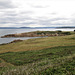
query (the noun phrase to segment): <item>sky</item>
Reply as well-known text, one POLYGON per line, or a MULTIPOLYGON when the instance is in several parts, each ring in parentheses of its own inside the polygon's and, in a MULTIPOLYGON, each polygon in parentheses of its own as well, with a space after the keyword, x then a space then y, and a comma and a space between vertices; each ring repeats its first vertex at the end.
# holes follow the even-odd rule
POLYGON ((75 26, 75 0, 0 0, 0 27, 56 27, 61 26, 59 27, 66 26, 75 26))

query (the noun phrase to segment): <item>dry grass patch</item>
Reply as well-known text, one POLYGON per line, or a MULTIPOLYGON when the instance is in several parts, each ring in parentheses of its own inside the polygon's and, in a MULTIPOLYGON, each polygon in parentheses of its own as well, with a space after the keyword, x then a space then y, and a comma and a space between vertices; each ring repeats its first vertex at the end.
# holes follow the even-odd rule
POLYGON ((75 45, 75 39, 70 39, 75 37, 75 35, 67 35, 69 36, 64 36, 50 37, 41 38, 33 39, 25 40, 21 42, 18 42, 5 45, 1 45, 0 48, 0 53, 7 52, 13 52, 22 51, 35 50, 40 50, 45 48, 49 48, 59 46, 66 46, 75 45))

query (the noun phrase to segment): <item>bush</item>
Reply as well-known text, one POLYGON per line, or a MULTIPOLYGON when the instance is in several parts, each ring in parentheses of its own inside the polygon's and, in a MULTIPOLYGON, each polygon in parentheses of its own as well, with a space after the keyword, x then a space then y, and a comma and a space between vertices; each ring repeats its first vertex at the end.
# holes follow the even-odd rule
POLYGON ((59 30, 57 32, 59 33, 63 31, 59 30))
POLYGON ((61 34, 70 35, 72 34, 69 32, 64 32, 61 34))

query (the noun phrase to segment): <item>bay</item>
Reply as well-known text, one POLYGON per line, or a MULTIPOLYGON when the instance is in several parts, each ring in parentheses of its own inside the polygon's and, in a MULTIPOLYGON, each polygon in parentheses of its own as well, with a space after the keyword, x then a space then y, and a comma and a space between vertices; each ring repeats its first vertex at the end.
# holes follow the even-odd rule
MULTIPOLYGON (((70 29, 70 28, 65 29, 61 28, 62 29, 49 28, 43 29, 45 28, 39 29, 31 28, 27 29, 29 28, 25 29, 0 29, 0 37, 8 34, 12 34, 21 33, 35 31, 55 31, 59 30, 64 31, 74 31, 75 29, 75 28, 70 29)), ((16 38, 0 38, 0 44, 7 43, 11 42, 11 41, 19 39, 24 40, 37 38, 41 38, 39 37, 18 37, 16 38)))

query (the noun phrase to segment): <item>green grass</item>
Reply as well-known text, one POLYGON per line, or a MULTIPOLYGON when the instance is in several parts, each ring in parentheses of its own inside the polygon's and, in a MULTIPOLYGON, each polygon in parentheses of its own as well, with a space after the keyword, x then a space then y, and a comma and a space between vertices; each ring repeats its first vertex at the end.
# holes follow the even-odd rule
POLYGON ((21 42, 18 42, 5 45, 1 45, 0 48, 0 75, 75 75, 75 34, 70 35, 65 36, 49 37, 43 38, 33 39, 25 40, 21 42))
POLYGON ((12 71, 12 75, 15 74, 13 75, 17 75, 17 71, 18 71, 19 72, 20 70, 20 74, 18 75, 22 75, 22 73, 24 73, 24 75, 26 75, 26 71, 27 73, 31 73, 27 75, 57 75, 55 74, 60 75, 62 75, 66 73, 66 75, 67 75, 67 71, 68 71, 70 67, 71 72, 72 71, 72 73, 69 71, 71 74, 72 75, 75 73, 75 71, 74 71, 71 70, 75 69, 74 64, 75 66, 74 62, 75 62, 74 58, 75 60, 75 46, 61 46, 63 47, 58 47, 50 48, 42 50, 27 51, 23 52, 9 52, 0 54, 0 58, 4 60, 5 62, 10 63, 14 65, 16 69, 14 69, 9 70, 6 72, 4 72, 8 75, 9 72, 9 75, 12 71), (15 70, 16 70, 15 72, 14 70, 15 70), (67 64, 69 65, 66 65, 67 64), (23 69, 23 72, 22 71, 23 69))
POLYGON ((73 35, 63 36, 49 37, 43 38, 33 39, 25 40, 21 42, 18 42, 5 45, 1 45, 0 48, 0 53, 8 52, 12 52, 25 51, 35 50, 39 50, 47 48, 55 47, 60 46, 70 46, 75 45, 75 41, 74 37, 75 39, 75 34, 73 35))
POLYGON ((54 67, 45 69, 45 70, 38 74, 41 75, 75 75, 75 59, 71 60, 73 61, 69 61, 64 64, 62 64, 58 67, 54 67))
POLYGON ((23 64, 32 63, 32 62, 40 61, 40 60, 44 60, 44 59, 55 59, 55 58, 59 58, 59 57, 67 56, 72 54, 75 53, 75 46, 66 46, 66 47, 55 47, 55 48, 48 48, 48 49, 44 49, 44 50, 38 50, 38 51, 25 51, 25 52, 7 52, 7 53, 0 54, 0 58, 1 58, 7 62, 13 64, 13 65, 18 65, 19 66, 19 65, 23 65, 23 64), (11 58, 11 59, 10 58, 11 58), (9 60, 10 59, 10 60, 9 60))
POLYGON ((42 34, 42 33, 45 34, 52 34, 56 33, 61 34, 70 35, 75 32, 70 33, 72 32, 68 32, 56 31, 35 31, 33 32, 28 32, 31 33, 42 34))

